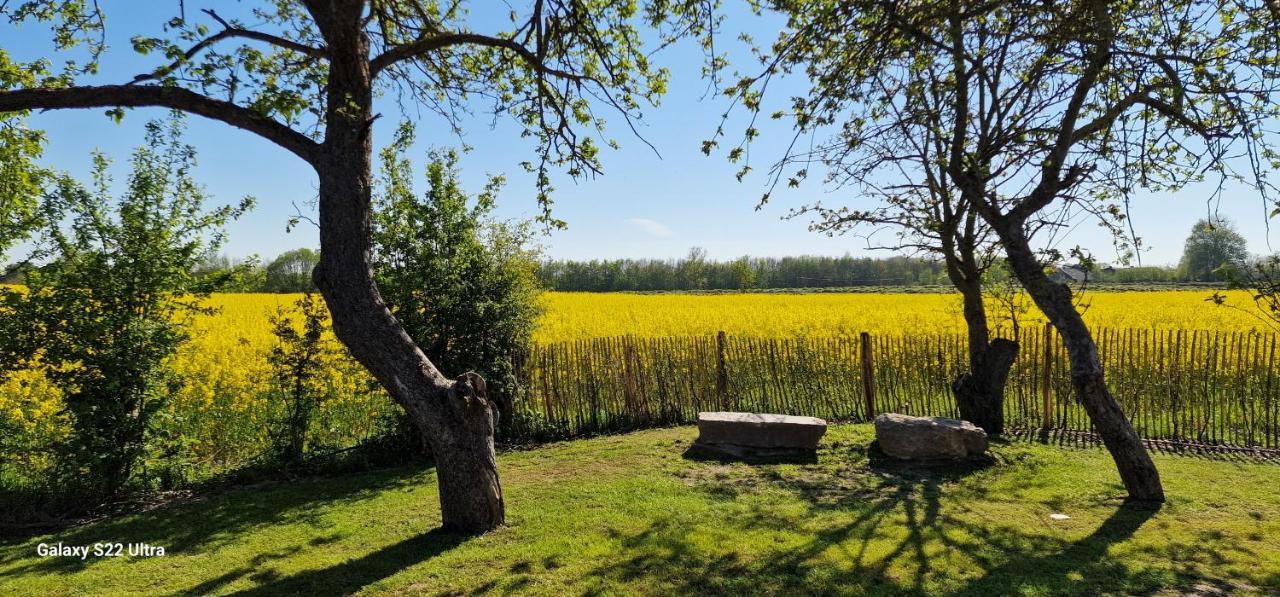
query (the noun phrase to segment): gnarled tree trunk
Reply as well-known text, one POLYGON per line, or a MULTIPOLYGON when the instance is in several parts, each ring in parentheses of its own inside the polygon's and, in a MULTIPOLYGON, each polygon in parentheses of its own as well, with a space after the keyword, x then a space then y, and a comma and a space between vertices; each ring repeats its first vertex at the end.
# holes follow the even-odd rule
POLYGON ((455 382, 444 377, 421 351, 394 318, 378 293, 368 262, 368 188, 359 188, 369 177, 352 173, 350 165, 335 164, 331 171, 320 174, 321 260, 315 271, 315 281, 329 306, 336 335, 406 411, 431 444, 439 479, 443 526, 462 532, 483 532, 504 524, 504 510, 494 448, 494 429, 497 413, 476 373, 465 374, 455 382))
POLYGON ((1036 304, 1057 329, 1067 348, 1073 386, 1078 400, 1084 407, 1116 464, 1130 500, 1164 502, 1164 495, 1158 471, 1136 432, 1128 421, 1120 406, 1107 388, 1097 346, 1071 298, 1071 291, 1067 285, 1051 282, 1022 232, 1020 222, 1008 220, 997 227, 1012 269, 1036 304))
POLYGON ((971 248, 948 260, 947 270, 950 279, 962 296, 963 312, 968 334, 969 370, 953 381, 952 388, 961 418, 979 426, 990 435, 1002 434, 1004 420, 1003 405, 1004 391, 1009 371, 1017 355, 1018 347, 1017 342, 1001 339, 990 341, 981 283, 981 274, 971 248))
POLYGON ((498 413, 494 402, 489 400, 484 380, 477 373, 469 372, 461 376, 445 397, 450 433, 444 435, 439 442, 432 442, 436 453, 440 498, 444 527, 452 529, 490 529, 502 524, 505 516, 503 497, 496 466, 494 436, 498 413))
POLYGON ((990 343, 986 349, 971 366, 971 371, 960 376, 953 382, 952 388, 961 418, 979 426, 990 435, 1002 435, 1004 428, 1003 394, 1009 372, 1017 356, 1019 349, 1017 342, 999 337, 990 343))
POLYGON ((484 532, 504 523, 504 503, 496 465, 493 439, 496 410, 489 400, 482 380, 474 373, 465 374, 455 381, 447 379, 415 344, 384 303, 376 286, 370 264, 372 90, 368 59, 368 43, 358 15, 336 15, 327 23, 326 38, 333 49, 328 80, 330 103, 326 117, 326 137, 315 164, 319 179, 319 205, 321 256, 313 277, 330 310, 335 334, 405 410, 429 440, 436 461, 443 526, 462 532, 484 532))

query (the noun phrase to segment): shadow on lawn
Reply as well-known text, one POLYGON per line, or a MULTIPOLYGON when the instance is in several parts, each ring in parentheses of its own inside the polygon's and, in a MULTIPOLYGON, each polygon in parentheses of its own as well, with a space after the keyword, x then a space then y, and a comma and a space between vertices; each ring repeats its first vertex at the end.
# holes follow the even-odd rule
MULTIPOLYGON (((92 545, 97 542, 144 543, 163 547, 169 555, 189 554, 212 550, 236 540, 252 529, 272 525, 309 522, 317 528, 318 538, 311 543, 338 540, 338 536, 324 537, 322 512, 335 506, 370 499, 387 490, 421 486, 424 471, 419 468, 399 468, 337 477, 276 484, 240 487, 182 503, 169 504, 150 511, 90 524, 42 537, 0 541, 0 564, 30 558, 31 562, 10 570, 14 574, 75 572, 112 559, 90 557, 83 560, 69 557, 32 558, 37 543, 62 543, 66 545, 92 545)), ((287 556, 303 548, 299 546, 257 556, 258 563, 287 556)))
POLYGON ((261 583, 253 589, 237 592, 238 595, 332 595, 353 593, 368 585, 393 575, 404 569, 432 558, 459 545, 472 536, 437 529, 383 548, 356 559, 326 568, 307 571, 281 578, 272 571, 253 572, 261 562, 234 571, 191 588, 183 593, 190 594, 207 594, 252 572, 252 580, 261 583))
MULTIPOLYGON (((694 479, 695 486, 748 512, 731 518, 732 533, 755 545, 745 552, 731 543, 708 549, 708 538, 694 535, 708 531, 675 516, 658 520, 640 533, 617 537, 626 555, 593 571, 591 575, 622 583, 653 583, 677 594, 837 594, 860 593, 929 594, 942 590, 973 595, 1074 591, 1086 593, 1147 591, 1188 578, 1170 579, 1171 572, 1134 569, 1107 557, 1109 547, 1128 540, 1158 510, 1120 505, 1094 532, 1076 541, 1063 540, 1050 533, 1029 532, 1002 520, 974 522, 974 517, 950 514, 964 508, 964 500, 982 500, 987 494, 982 484, 968 484, 960 495, 949 485, 1000 463, 992 459, 959 466, 924 466, 894 462, 865 447, 851 447, 844 465, 801 467, 728 467, 694 479), (770 502, 768 491, 789 491, 806 505, 802 513, 770 502), (776 533, 779 547, 770 546, 769 533, 776 533), (793 543, 799 531, 802 543, 793 543)), ((1204 549, 1216 549, 1212 542, 1200 545, 1204 549)))
POLYGON ((990 545, 998 547, 1004 561, 998 564, 991 558, 976 556, 985 573, 962 588, 958 594, 981 596, 1005 593, 1015 589, 1022 593, 1033 589, 1037 592, 1060 592, 1081 580, 1091 583, 1087 593, 1149 591, 1160 587, 1163 581, 1162 575, 1154 571, 1131 570, 1123 561, 1107 557, 1108 548, 1131 538, 1139 528, 1159 511, 1159 506, 1126 504, 1121 506, 1088 536, 1076 541, 1055 546, 1048 552, 1027 552, 1016 549, 1024 539, 1007 529, 1000 528, 990 529, 969 525, 968 531, 990 545))

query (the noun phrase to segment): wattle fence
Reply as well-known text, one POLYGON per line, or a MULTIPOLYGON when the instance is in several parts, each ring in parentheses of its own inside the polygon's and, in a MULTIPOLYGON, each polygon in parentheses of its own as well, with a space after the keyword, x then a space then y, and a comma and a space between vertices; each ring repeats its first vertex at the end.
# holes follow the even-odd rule
MULTIPOLYGON (((963 335, 876 336, 776 339, 725 336, 650 338, 620 337, 542 344, 517 362, 525 393, 515 435, 529 438, 562 437, 692 422, 700 410, 737 410, 817 416, 840 421, 865 421, 881 412, 950 416, 957 414, 949 383, 967 366, 966 341, 963 335)), ((1271 333, 1113 329, 1094 329, 1110 387, 1142 438, 1166 443, 1267 450, 1280 448, 1280 386, 1276 369, 1276 335, 1271 333)), ((1010 429, 1064 431, 1085 437, 1093 428, 1083 408, 1074 401, 1064 347, 1048 326, 1020 333, 1020 352, 1006 388, 1005 417, 1010 429)))

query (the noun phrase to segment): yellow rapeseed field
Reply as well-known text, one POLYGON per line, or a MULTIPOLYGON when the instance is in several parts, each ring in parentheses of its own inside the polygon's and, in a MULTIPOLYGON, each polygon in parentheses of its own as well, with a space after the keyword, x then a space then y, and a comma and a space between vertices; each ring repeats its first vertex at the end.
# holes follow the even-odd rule
MULTIPOLYGON (((269 434, 284 405, 272 393, 272 371, 266 358, 276 343, 269 318, 278 308, 290 306, 301 295, 251 294, 215 294, 205 305, 218 309, 214 315, 197 317, 190 331, 191 339, 173 359, 172 366, 182 383, 160 416, 166 435, 181 444, 167 449, 176 457, 205 471, 216 471, 257 454, 268 444, 269 434)), ((0 380, 0 432, 10 436, 7 442, 0 442, 0 463, 11 461, 24 471, 37 471, 48 465, 50 449, 69 431, 58 391, 38 371, 21 371, 0 380)), ((321 373, 330 398, 320 406, 318 440, 333 446, 370 436, 379 425, 381 415, 397 412, 388 397, 370 387, 370 377, 351 359, 336 358, 321 373)), ((336 347, 338 342, 330 335, 327 342, 336 347)))
MULTIPOLYGON (((690 294, 548 293, 545 298, 547 310, 535 337, 540 342, 620 335, 653 336, 709 335, 721 331, 734 335, 770 337, 851 335, 866 331, 876 334, 907 334, 960 332, 964 327, 959 294, 860 293, 798 294, 690 294)), ((1229 306, 1217 306, 1206 300, 1212 293, 1206 291, 1090 292, 1083 296, 1084 315, 1091 327, 1240 330, 1266 327, 1245 291, 1226 292, 1229 306)), ((1045 319, 1028 301, 1029 312, 1019 317, 1022 324, 1041 325, 1045 319)), ((989 307, 992 326, 1009 324, 994 305, 989 307)))
MULTIPOLYGON (((863 331, 889 335, 961 332, 963 328, 959 296, 954 294, 635 294, 547 293, 544 298, 546 310, 534 340, 541 343, 608 336, 657 337, 711 335, 722 330, 734 336, 775 337, 853 335, 863 331)), ((260 453, 281 407, 271 391, 271 371, 266 358, 276 341, 268 317, 280 307, 292 305, 299 295, 222 294, 209 299, 217 314, 196 319, 191 338, 172 363, 183 383, 163 415, 167 435, 182 443, 173 454, 201 470, 216 471, 260 453)), ((1245 292, 1228 292, 1228 308, 1206 301, 1211 291, 1170 291, 1166 292, 1090 292, 1084 317, 1094 327, 1217 330, 1267 329, 1245 292)), ((56 445, 68 430, 59 394, 40 374, 20 372, 0 381, 0 431, 11 438, 0 446, 0 458, 32 472, 47 466, 48 447, 56 445)), ((380 420, 397 409, 384 394, 371 388, 368 375, 349 359, 338 359, 324 372, 331 399, 322 405, 319 426, 328 445, 346 444, 374 433, 380 420)), ((1019 317, 1023 326, 1039 326, 1044 319, 1033 308, 1019 317)), ((992 305, 992 325, 1009 326, 992 305)))
MULTIPOLYGON (((266 357, 278 341, 273 334, 269 317, 281 308, 289 308, 301 295, 249 294, 221 294, 212 296, 207 305, 217 310, 215 314, 197 319, 191 331, 192 339, 175 358, 174 366, 183 382, 183 387, 168 407, 175 426, 196 443, 191 447, 199 458, 215 465, 240 459, 245 448, 256 449, 265 444, 275 409, 279 408, 268 391, 272 373, 266 357)), ((323 369, 323 382, 332 398, 322 403, 320 432, 330 428, 343 437, 322 437, 321 441, 339 442, 345 439, 366 437, 375 430, 379 416, 393 411, 395 407, 381 392, 370 392, 370 377, 351 359, 336 359, 323 369), (342 419, 341 424, 333 424, 334 419, 342 419)), ((326 341, 336 347, 337 341, 330 332, 326 341)))

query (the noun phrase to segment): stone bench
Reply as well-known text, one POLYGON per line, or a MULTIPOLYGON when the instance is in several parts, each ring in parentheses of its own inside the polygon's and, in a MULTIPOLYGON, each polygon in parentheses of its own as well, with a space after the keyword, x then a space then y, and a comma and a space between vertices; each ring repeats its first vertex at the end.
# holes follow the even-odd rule
POLYGON ((786 415, 737 412, 701 412, 698 416, 699 437, 690 450, 696 454, 733 458, 814 457, 819 441, 826 431, 827 422, 820 418, 786 415))
POLYGON ((876 417, 874 421, 875 433, 880 450, 890 457, 903 460, 960 460, 984 454, 988 447, 987 435, 982 429, 967 421, 940 417, 918 417, 886 412, 876 417))

